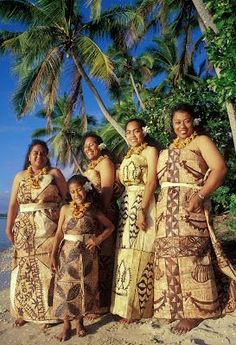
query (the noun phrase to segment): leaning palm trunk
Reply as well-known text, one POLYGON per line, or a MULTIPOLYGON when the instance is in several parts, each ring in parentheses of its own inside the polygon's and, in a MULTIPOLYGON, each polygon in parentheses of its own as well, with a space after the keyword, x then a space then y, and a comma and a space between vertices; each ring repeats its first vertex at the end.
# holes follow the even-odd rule
POLYGON ((73 161, 75 166, 80 173, 81 174, 83 174, 83 172, 79 164, 78 163, 76 158, 74 154, 70 143, 66 136, 67 135, 64 135, 65 141, 66 141, 72 156, 73 161))
POLYGON ((79 60, 79 59, 76 58, 76 55, 73 51, 72 55, 74 62, 79 73, 80 73, 84 80, 87 84, 94 95, 99 106, 104 116, 107 120, 116 130, 125 140, 125 132, 121 127, 112 117, 109 113, 98 92, 94 85, 88 76, 79 60))
MULTIPOLYGON (((202 0, 193 0, 194 5, 197 11, 199 19, 199 25, 201 30, 204 35, 207 29, 211 28, 216 35, 220 32, 214 23, 211 15, 205 6, 202 0)), ((232 102, 230 101, 226 101, 225 104, 230 124, 235 151, 236 151, 236 119, 234 106, 232 102)), ((217 73, 218 78, 220 78, 220 76, 221 72, 219 68, 215 67, 216 75, 217 73)))
POLYGON ((131 82, 137 98, 139 102, 140 106, 142 110, 146 110, 145 109, 144 103, 143 103, 139 93, 132 74, 131 71, 129 74, 131 82))

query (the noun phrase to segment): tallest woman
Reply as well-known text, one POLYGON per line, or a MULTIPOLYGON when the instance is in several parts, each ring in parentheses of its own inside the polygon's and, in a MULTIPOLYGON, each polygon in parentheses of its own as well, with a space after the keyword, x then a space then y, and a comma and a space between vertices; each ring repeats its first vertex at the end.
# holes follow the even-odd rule
POLYGON ((116 248, 115 269, 114 273, 111 312, 118 315, 122 318, 120 322, 128 322, 139 319, 143 317, 151 317, 153 310, 153 246, 155 238, 155 207, 154 194, 156 187, 156 177, 157 149, 151 145, 150 139, 145 130, 145 123, 139 119, 130 119, 126 125, 126 136, 130 149, 121 164, 119 172, 120 182, 125 186, 125 190, 122 196, 116 248))

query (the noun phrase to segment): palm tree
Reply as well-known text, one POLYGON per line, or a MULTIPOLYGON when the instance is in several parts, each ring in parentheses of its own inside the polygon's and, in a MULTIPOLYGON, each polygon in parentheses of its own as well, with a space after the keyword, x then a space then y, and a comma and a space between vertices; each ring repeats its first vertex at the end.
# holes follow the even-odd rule
MULTIPOLYGON (((81 146, 82 142, 82 137, 84 133, 87 128, 84 128, 83 119, 81 116, 72 116, 71 114, 71 119, 69 123, 66 120, 70 111, 70 100, 66 94, 64 97, 59 97, 56 102, 54 109, 51 114, 52 124, 50 131, 46 128, 42 128, 35 130, 32 134, 32 138, 41 137, 47 137, 50 144, 52 155, 55 157, 57 165, 61 165, 63 167, 70 166, 74 165, 74 171, 82 173, 81 163, 83 163, 82 148, 81 146)), ((36 116, 46 119, 47 117, 46 113, 47 113, 46 109, 42 109, 36 113, 36 116)), ((95 121, 93 117, 88 116, 88 124, 91 126, 95 125, 95 121)))
POLYGON ((68 61, 72 61, 77 71, 77 79, 82 78, 87 84, 94 95, 99 106, 105 117, 115 128, 120 135, 124 137, 124 131, 109 113, 104 103, 92 81, 86 71, 85 67, 89 69, 90 74, 94 77, 103 79, 108 83, 114 75, 112 64, 108 57, 104 54, 95 42, 89 35, 89 28, 94 23, 83 21, 81 13, 81 6, 77 5, 77 1, 73 0, 43 0, 32 2, 25 0, 0 0, 0 15, 4 20, 13 21, 18 21, 26 26, 21 32, 6 32, 2 33, 0 41, 2 50, 8 50, 16 56, 17 63, 14 70, 19 74, 20 78, 19 85, 14 97, 14 103, 18 116, 22 116, 29 111, 38 99, 38 95, 43 95, 45 107, 47 111, 48 118, 52 112, 56 101, 62 69, 65 65, 68 65, 68 61))
MULTIPOLYGON (((198 13, 199 25, 201 29, 203 34, 205 33, 207 29, 212 29, 215 34, 217 34, 220 32, 215 24, 212 16, 206 7, 202 0, 194 0, 192 1, 198 13)), ((234 106, 232 102, 228 100, 225 103, 229 120, 233 139, 235 151, 236 151, 236 116, 234 106)), ((220 78, 221 72, 219 68, 215 66, 216 75, 217 73, 218 78, 220 78)), ((209 42, 206 43, 209 44, 209 42)))
POLYGON ((149 81, 152 75, 151 70, 152 64, 150 67, 150 59, 145 56, 141 56, 135 57, 128 54, 128 51, 124 52, 117 49, 114 45, 109 47, 108 52, 109 56, 113 62, 114 68, 115 73, 118 78, 118 83, 117 81, 111 82, 109 90, 114 97, 115 95, 117 99, 132 96, 134 91, 141 109, 144 110, 145 106, 142 95, 145 91, 143 83, 149 81))

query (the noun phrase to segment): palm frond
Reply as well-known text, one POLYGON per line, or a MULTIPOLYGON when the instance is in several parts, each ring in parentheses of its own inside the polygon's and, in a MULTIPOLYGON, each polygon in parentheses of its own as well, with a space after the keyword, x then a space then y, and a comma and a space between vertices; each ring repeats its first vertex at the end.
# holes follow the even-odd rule
POLYGON ((88 37, 86 36, 80 36, 77 40, 76 44, 81 56, 83 61, 89 68, 90 74, 95 77, 97 78, 101 78, 107 81, 109 81, 111 78, 113 70, 112 62, 111 61, 106 54, 104 54, 95 42, 88 37))

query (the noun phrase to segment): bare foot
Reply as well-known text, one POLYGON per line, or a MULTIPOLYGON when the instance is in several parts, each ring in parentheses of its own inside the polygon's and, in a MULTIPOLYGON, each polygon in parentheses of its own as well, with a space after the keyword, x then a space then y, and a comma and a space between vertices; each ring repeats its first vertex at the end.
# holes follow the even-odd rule
POLYGON ((57 336, 56 337, 60 342, 69 340, 71 335, 71 328, 70 324, 66 323, 66 325, 64 322, 64 326, 62 332, 57 336))
POLYGON ((84 319, 85 318, 87 320, 92 321, 97 319, 102 315, 99 313, 94 313, 90 314, 85 315, 84 319))
POLYGON ((83 323, 83 320, 78 320, 76 326, 76 335, 80 336, 78 337, 82 337, 86 336, 86 330, 83 323))
POLYGON ((13 324, 14 327, 21 327, 27 322, 25 320, 21 319, 16 319, 13 324))
POLYGON ((199 325, 202 321, 202 319, 183 319, 179 321, 179 322, 175 327, 171 328, 171 332, 175 334, 181 335, 185 334, 191 330, 199 325))

